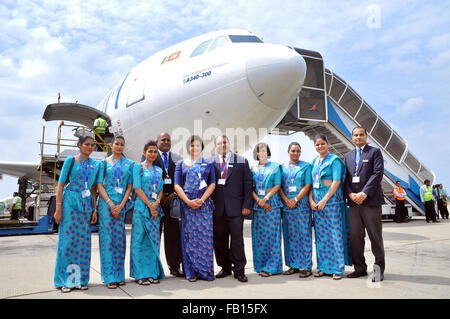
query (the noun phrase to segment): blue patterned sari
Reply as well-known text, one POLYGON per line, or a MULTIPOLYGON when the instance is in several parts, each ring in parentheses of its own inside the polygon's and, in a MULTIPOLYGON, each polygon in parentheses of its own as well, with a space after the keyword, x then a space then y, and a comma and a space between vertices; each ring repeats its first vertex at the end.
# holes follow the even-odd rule
POLYGON ((341 182, 337 190, 327 203, 322 211, 313 210, 313 220, 315 231, 315 236, 317 260, 317 269, 327 274, 343 275, 345 269, 345 265, 351 265, 347 207, 343 193, 343 185, 346 171, 345 166, 341 159, 336 155, 329 153, 320 166, 318 156, 312 163, 312 179, 314 184, 315 181, 314 174, 319 173, 319 188, 313 188, 313 200, 317 203, 325 196, 329 189, 329 186, 325 186, 322 182, 323 179, 337 181, 341 182))
MULTIPOLYGON (((282 213, 283 223, 283 235, 285 262, 287 266, 296 269, 303 269, 308 270, 312 269, 312 221, 311 210, 308 198, 308 193, 304 197, 297 202, 297 207, 293 209, 289 209, 287 205, 283 203, 282 213)), ((286 196, 290 199, 294 198, 306 184, 312 185, 311 174, 311 165, 303 161, 299 161, 293 166, 282 166, 282 189, 286 196)))
MULTIPOLYGON (((252 244, 254 271, 258 273, 265 272, 272 274, 278 274, 282 272, 282 262, 281 239, 282 235, 281 224, 281 208, 283 205, 278 192, 266 202, 271 206, 271 212, 267 211, 259 206, 255 200, 253 209, 254 215, 252 222, 252 244)), ((267 190, 272 188, 277 185, 281 185, 281 172, 280 165, 274 162, 269 161, 262 167, 256 170, 252 166, 253 182, 255 190, 259 198, 264 198, 267 193, 267 190), (259 193, 261 191, 264 193, 259 193)))
MULTIPOLYGON (((146 204, 137 196, 134 206, 132 226, 130 250, 130 276, 137 280, 146 278, 161 279, 165 278, 163 267, 160 258, 160 222, 163 215, 163 211, 159 205, 157 209, 158 214, 155 220, 152 217, 150 211, 146 204)), ((163 188, 162 169, 153 164, 148 171, 143 163, 135 163, 133 170, 133 183, 135 188, 141 188, 151 203, 156 200, 152 197, 152 193, 158 194, 163 188)))
MULTIPOLYGON (((214 280, 213 233, 213 218, 214 204, 210 196, 199 209, 193 209, 187 205, 182 200, 181 232, 182 250, 183 268, 187 278, 197 278, 207 280, 214 280)), ((201 181, 204 181, 208 186, 215 182, 215 173, 213 163, 207 162, 202 158, 191 166, 185 165, 182 160, 177 164, 175 172, 175 184, 181 186, 189 199, 193 199, 200 198, 206 190, 207 186, 200 189, 201 181)))
MULTIPOLYGON (((98 208, 99 218, 99 239, 101 263, 101 272, 102 280, 106 286, 111 283, 125 282, 125 276, 124 265, 125 263, 126 239, 125 220, 125 214, 129 207, 125 206, 120 213, 120 217, 117 219, 113 217, 110 206, 99 196, 98 208)), ((115 205, 119 205, 122 201, 128 185, 133 183, 133 169, 134 161, 123 158, 120 161, 112 165, 106 161, 101 161, 97 183, 103 185, 108 196, 115 205), (106 175, 104 177, 105 165, 106 164, 106 175)))
POLYGON ((68 177, 71 182, 64 188, 62 200, 62 217, 59 229, 54 279, 54 283, 55 287, 59 288, 63 286, 70 288, 78 287, 87 285, 89 281, 90 271, 91 247, 91 219, 94 208, 93 198, 92 194, 86 197, 82 197, 82 191, 89 189, 96 183, 99 166, 99 162, 91 159, 86 160, 83 165, 76 162, 74 157, 69 156, 65 161, 60 173, 59 183, 64 183, 68 177), (70 165, 75 160, 70 176, 68 176, 70 165))

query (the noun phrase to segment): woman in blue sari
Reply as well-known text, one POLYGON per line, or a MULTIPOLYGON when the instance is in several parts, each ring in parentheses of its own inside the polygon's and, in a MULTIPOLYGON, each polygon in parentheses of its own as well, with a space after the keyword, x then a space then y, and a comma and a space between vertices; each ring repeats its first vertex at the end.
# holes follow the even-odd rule
POLYGON ((80 154, 74 157, 70 156, 64 161, 58 183, 56 195, 56 210, 54 216, 55 221, 59 226, 54 282, 55 287, 60 288, 65 293, 77 288, 84 290, 88 289, 90 270, 91 246, 91 225, 97 221, 97 216, 95 198, 95 188, 99 166, 99 162, 89 158, 94 148, 94 140, 91 136, 80 137, 77 145, 80 150, 80 154))
POLYGON ((214 279, 213 238, 213 217, 214 205, 210 196, 215 188, 215 172, 213 163, 208 163, 201 155, 204 145, 200 137, 196 136, 192 136, 187 140, 186 148, 190 156, 186 159, 177 163, 174 177, 175 181, 175 190, 182 201, 181 231, 183 267, 187 279, 191 282, 201 279, 210 281, 214 279))
POLYGON ((283 235, 285 262, 289 269, 282 274, 289 275, 300 272, 300 277, 305 278, 312 275, 312 228, 311 211, 308 194, 311 188, 312 183, 311 174, 311 164, 299 160, 301 152, 300 143, 293 142, 289 144, 288 153, 291 161, 282 166, 282 186, 280 190, 280 194, 283 201, 282 215, 283 221, 283 235))
POLYGON ((327 138, 324 134, 319 134, 314 138, 315 147, 319 155, 312 163, 312 177, 313 187, 309 197, 311 207, 313 211, 313 220, 315 231, 315 235, 317 262, 317 266, 318 272, 313 275, 319 277, 326 275, 332 275, 333 280, 340 280, 344 273, 346 264, 351 265, 349 245, 348 216, 343 191, 343 183, 346 171, 343 161, 336 155, 329 153, 329 143, 327 138))
POLYGON ((130 250, 130 276, 134 278, 137 283, 141 285, 158 284, 159 280, 165 278, 162 264, 160 258, 160 223, 161 219, 164 214, 159 204, 163 193, 162 191, 163 187, 162 169, 153 164, 158 154, 158 149, 155 141, 149 141, 144 147, 145 161, 135 164, 133 170, 133 183, 137 196, 134 205, 130 250))
POLYGON ((280 165, 274 162, 267 161, 271 154, 269 146, 264 143, 258 143, 254 149, 253 156, 259 163, 251 167, 254 188, 253 197, 255 201, 253 209, 254 215, 252 222, 252 245, 254 269, 261 277, 268 277, 282 272, 282 263, 281 240, 282 233, 281 228, 281 211, 282 203, 278 191, 281 186, 281 172, 280 165))
POLYGON ((124 269, 126 245, 125 214, 129 208, 130 201, 126 207, 133 185, 133 161, 125 158, 122 154, 125 146, 125 139, 121 136, 116 136, 111 143, 112 155, 101 162, 98 176, 97 185, 98 191, 100 195, 98 202, 99 224, 99 237, 101 264, 101 274, 104 284, 111 289, 115 289, 119 285, 125 285, 125 273, 124 269))

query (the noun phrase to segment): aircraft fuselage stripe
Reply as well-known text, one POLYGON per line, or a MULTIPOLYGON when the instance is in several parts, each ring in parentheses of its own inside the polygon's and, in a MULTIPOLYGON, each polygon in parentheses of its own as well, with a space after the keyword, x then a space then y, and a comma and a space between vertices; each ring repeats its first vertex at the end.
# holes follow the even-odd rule
POLYGON ((125 77, 119 88, 119 89, 117 93, 115 104, 115 109, 118 109, 118 101, 121 90, 127 78, 130 73, 131 72, 128 72, 125 77))

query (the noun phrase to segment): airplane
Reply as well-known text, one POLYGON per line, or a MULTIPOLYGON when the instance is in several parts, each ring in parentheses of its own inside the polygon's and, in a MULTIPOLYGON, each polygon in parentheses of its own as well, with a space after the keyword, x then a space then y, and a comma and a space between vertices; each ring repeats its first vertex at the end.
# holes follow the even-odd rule
MULTIPOLYGON (((389 215, 392 211, 393 200, 392 189, 395 181, 400 180, 408 194, 408 202, 413 213, 424 214, 424 208, 419 196, 420 186, 426 178, 434 183, 435 175, 410 151, 407 141, 403 139, 339 76, 324 67, 322 55, 317 52, 276 44, 265 43, 256 35, 246 30, 230 29, 204 34, 171 46, 154 54, 129 71, 100 102, 95 108, 79 103, 62 103, 48 104, 42 117, 47 121, 70 121, 92 128, 96 117, 101 116, 107 120, 110 133, 124 136, 126 140, 125 155, 136 162, 141 160, 143 145, 164 131, 172 135, 172 151, 186 157, 185 142, 190 135, 200 135, 212 152, 214 138, 224 133, 230 137, 235 152, 242 154, 275 129, 278 135, 288 135, 301 131, 311 139, 318 133, 326 133, 330 140, 330 150, 341 157, 353 148, 350 130, 357 125, 364 127, 369 135, 368 141, 382 151, 385 162, 385 170, 382 183, 383 192, 388 205, 383 205, 383 214, 389 215)), ((16 165, 0 161, 0 174, 6 174, 36 182, 36 173, 41 163, 23 163, 16 165)), ((42 166, 46 174, 45 183, 52 181, 53 174, 57 175, 66 155, 75 155, 66 151, 58 154, 59 164, 55 173, 53 162, 42 166)), ((105 153, 95 152, 90 156, 96 159, 105 158, 105 153)), ((204 157, 209 155, 205 146, 204 157)))
MULTIPOLYGON (((60 103, 48 105, 43 117, 47 120, 60 120, 71 121, 92 127, 93 122, 99 115, 108 120, 111 132, 124 136, 126 140, 126 147, 124 151, 127 157, 137 161, 141 158, 143 145, 150 139, 154 139, 162 132, 172 133, 172 141, 180 140, 179 146, 184 144, 189 136, 196 133, 201 135, 205 129, 211 128, 209 140, 230 128, 242 133, 252 129, 267 128, 258 138, 263 138, 270 128, 275 127, 285 115, 298 96, 306 76, 306 64, 303 58, 293 49, 284 45, 264 43, 257 35, 245 30, 230 29, 204 34, 171 46, 154 54, 131 69, 101 101, 96 108, 77 103, 60 103)), ((22 163, 15 165, 9 162, 0 162, 0 173, 23 178, 36 182, 39 173, 39 163, 22 163)), ((243 153, 249 147, 249 143, 239 143, 235 151, 243 153)), ((50 173, 44 183, 51 183, 50 173)))

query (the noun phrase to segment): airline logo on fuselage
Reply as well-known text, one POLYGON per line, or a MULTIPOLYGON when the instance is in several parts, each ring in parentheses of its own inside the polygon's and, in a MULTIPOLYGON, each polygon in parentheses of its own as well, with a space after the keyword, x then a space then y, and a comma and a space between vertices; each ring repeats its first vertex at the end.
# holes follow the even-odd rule
POLYGON ((168 56, 166 56, 163 60, 160 65, 164 64, 166 63, 177 59, 181 53, 181 51, 176 51, 178 52, 173 53, 168 56))

